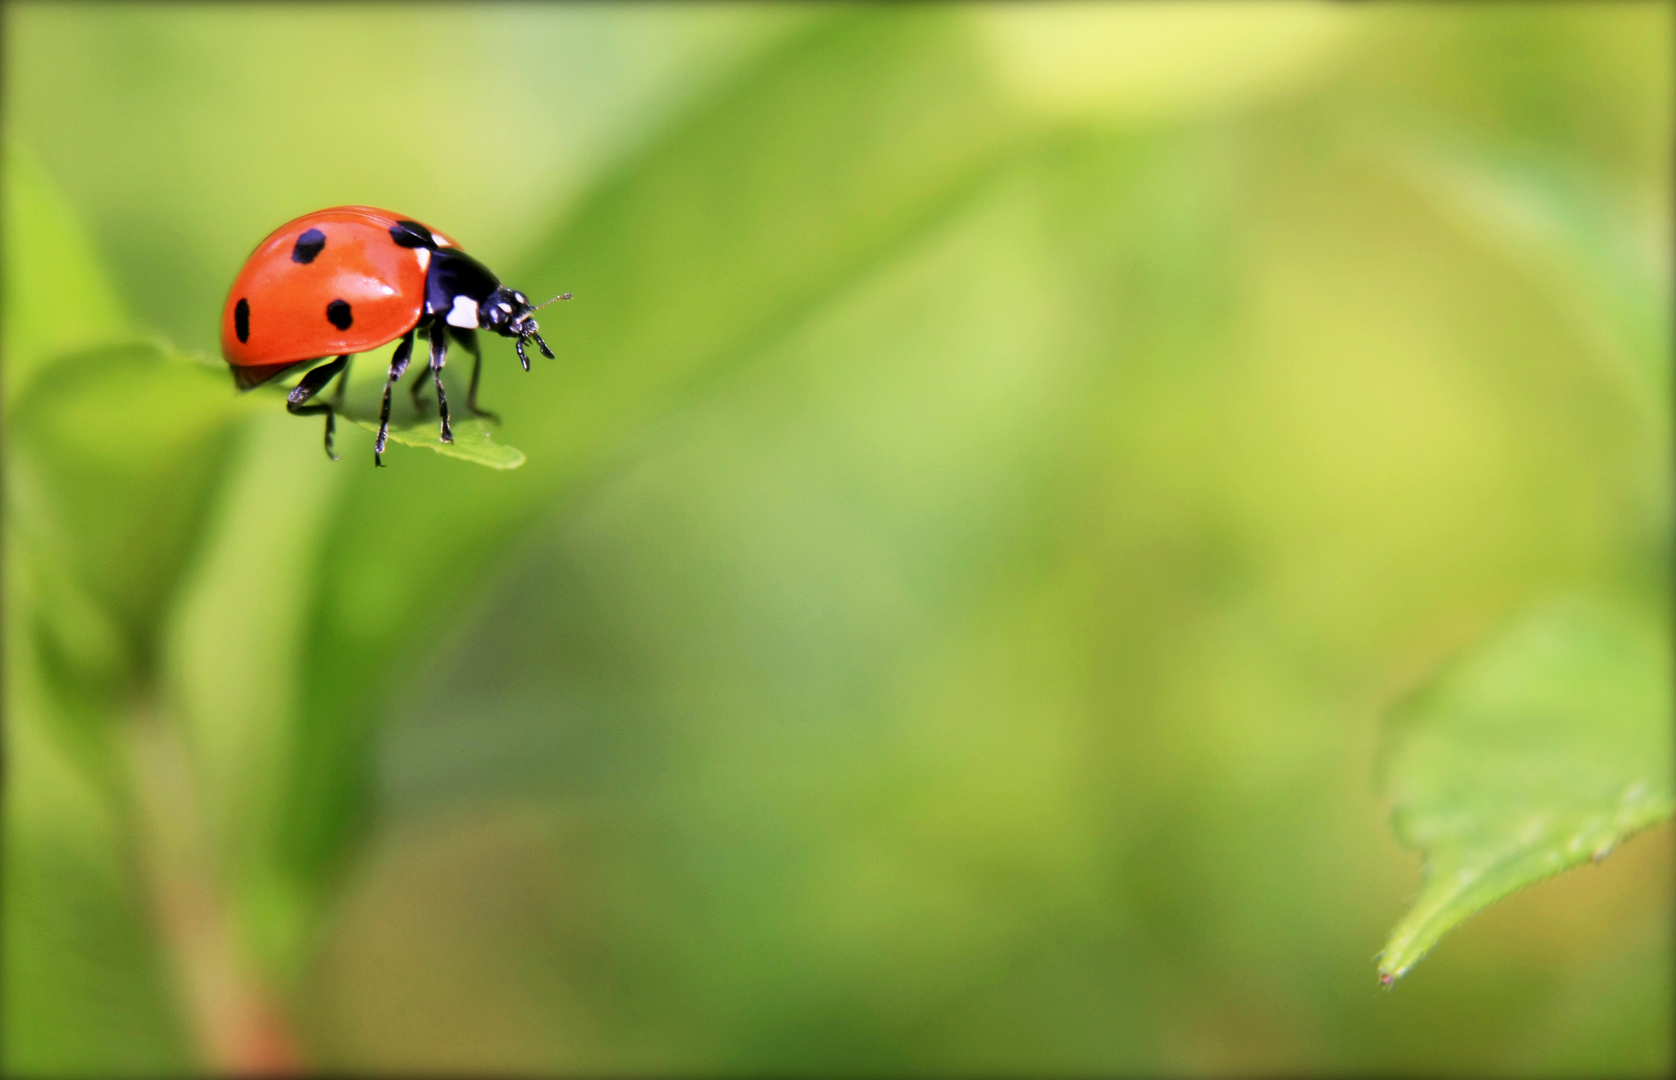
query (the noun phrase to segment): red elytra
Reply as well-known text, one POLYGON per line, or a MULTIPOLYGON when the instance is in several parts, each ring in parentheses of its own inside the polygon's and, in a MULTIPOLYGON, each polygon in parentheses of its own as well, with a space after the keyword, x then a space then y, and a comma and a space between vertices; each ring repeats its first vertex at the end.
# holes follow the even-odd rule
MULTIPOLYGON (((326 415, 326 451, 332 457, 335 406, 309 400, 337 376, 341 403, 351 355, 397 341, 385 387, 374 461, 379 465, 386 444, 392 387, 408 366, 415 336, 430 339, 429 377, 438 395, 441 440, 453 441, 441 374, 450 337, 474 356, 467 408, 475 415, 496 418, 475 405, 482 359, 475 332, 481 328, 513 339, 524 370, 530 369, 524 343, 532 339, 548 359, 554 356, 542 338, 526 295, 503 286, 495 275, 446 236, 411 218, 369 206, 342 206, 314 212, 280 226, 257 247, 236 276, 223 307, 221 348, 241 391, 263 384, 302 364, 331 360, 307 372, 287 397, 292 413, 326 415)), ((416 405, 426 375, 423 371, 412 387, 416 405)))
MULTIPOLYGON (((222 317, 221 344, 224 357, 246 384, 275 367, 281 370, 302 361, 369 350, 395 340, 417 325, 424 305, 426 278, 433 249, 425 246, 403 247, 393 240, 391 230, 404 220, 400 215, 370 207, 346 205, 301 216, 275 230, 252 252, 232 284, 222 317), (342 330, 325 316, 329 304, 340 299, 351 306, 352 325, 342 330), (236 311, 240 299, 247 302, 245 332, 241 337, 236 311), (318 248, 298 238, 316 232, 325 242, 318 248)), ((452 240, 427 228, 435 247, 457 247, 452 240)))

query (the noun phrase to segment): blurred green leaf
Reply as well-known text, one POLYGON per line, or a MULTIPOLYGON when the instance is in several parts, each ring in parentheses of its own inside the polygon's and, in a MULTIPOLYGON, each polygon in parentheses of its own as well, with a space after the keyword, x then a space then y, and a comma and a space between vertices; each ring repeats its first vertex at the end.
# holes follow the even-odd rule
POLYGON ((39 660, 13 596, 23 585, 18 574, 8 573, 4 692, 4 746, 7 780, 3 790, 5 871, 0 881, 0 949, 6 1037, 0 1043, 0 1067, 9 1075, 157 1076, 179 1074, 190 1067, 189 1038, 176 1007, 167 962, 133 864, 126 823, 113 786, 63 739, 64 722, 51 714, 61 706, 42 684, 39 660))
MULTIPOLYGON (((431 450, 443 456, 472 462, 500 470, 516 469, 525 463, 525 455, 515 448, 493 442, 493 430, 488 422, 476 417, 452 422, 453 443, 444 443, 439 439, 437 423, 433 420, 419 420, 406 424, 392 423, 388 429, 388 440, 394 443, 431 450)), ((380 426, 377 421, 359 417, 350 417, 353 423, 376 434, 380 426)))
POLYGON ((1423 138, 1377 146, 1376 151, 1396 173, 1410 177, 1448 214, 1491 244, 1503 257, 1547 287, 1562 318, 1573 327, 1590 354, 1639 410, 1642 420, 1662 436, 1669 423, 1668 402, 1673 375, 1668 314, 1671 267, 1669 248, 1647 242, 1655 222, 1633 215, 1622 196, 1614 199, 1602 179, 1554 157, 1507 151, 1495 153, 1468 141, 1427 132, 1423 138))
POLYGON ((57 351, 120 334, 126 320, 94 251, 71 210, 36 157, 10 139, 5 140, 0 186, 3 196, 4 275, 0 283, 0 324, 3 328, 4 373, 7 407, 15 405, 34 373, 57 351))
POLYGON ((1397 714, 1387 778, 1398 836, 1424 854, 1424 885, 1412 908, 1391 934, 1378 963, 1382 982, 1400 978, 1447 932, 1477 911, 1516 890, 1591 859, 1600 860, 1626 837, 1673 814, 1670 641, 1668 634, 1595 602, 1556 601, 1512 623, 1443 673, 1435 684, 1397 714))
MULTIPOLYGON (((258 403, 236 394, 220 367, 179 356, 152 342, 138 341, 91 348, 64 356, 40 372, 18 401, 8 430, 8 512, 16 515, 19 536, 37 570, 87 598, 109 619, 120 639, 126 671, 82 672, 96 682, 130 677, 154 659, 156 632, 181 572, 201 534, 203 517, 223 466, 237 418, 258 403)), ((68 645, 82 638, 68 627, 57 637, 68 645)), ((58 612, 50 603, 39 613, 52 626, 58 612)))

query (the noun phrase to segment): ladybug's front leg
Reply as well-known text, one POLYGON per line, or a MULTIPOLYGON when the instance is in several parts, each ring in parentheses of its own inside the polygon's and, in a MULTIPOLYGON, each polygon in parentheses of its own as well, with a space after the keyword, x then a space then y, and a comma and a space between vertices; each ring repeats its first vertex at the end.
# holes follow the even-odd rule
POLYGON ((332 362, 308 371, 287 396, 287 411, 297 415, 310 415, 324 413, 326 417, 324 443, 327 456, 335 461, 337 457, 334 452, 335 410, 332 405, 323 403, 306 404, 311 398, 328 384, 332 378, 346 370, 349 355, 341 355, 332 362))
POLYGON ((381 455, 386 445, 391 406, 391 388, 406 371, 414 342, 414 331, 410 330, 404 335, 393 354, 382 398, 380 427, 375 443, 375 466, 382 466, 381 455))
POLYGON ((445 323, 438 317, 432 324, 430 332, 430 367, 437 395, 440 418, 440 442, 453 443, 448 406, 442 376, 447 350, 447 334, 445 323))

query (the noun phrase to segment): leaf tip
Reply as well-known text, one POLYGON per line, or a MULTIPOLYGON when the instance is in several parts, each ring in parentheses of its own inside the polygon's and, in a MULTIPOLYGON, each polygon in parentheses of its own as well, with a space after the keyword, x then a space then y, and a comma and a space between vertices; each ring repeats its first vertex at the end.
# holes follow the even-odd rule
POLYGON ((1394 964, 1382 956, 1378 968, 1377 976, 1380 986, 1390 988, 1407 974, 1413 965, 1413 959, 1400 965, 1394 964))

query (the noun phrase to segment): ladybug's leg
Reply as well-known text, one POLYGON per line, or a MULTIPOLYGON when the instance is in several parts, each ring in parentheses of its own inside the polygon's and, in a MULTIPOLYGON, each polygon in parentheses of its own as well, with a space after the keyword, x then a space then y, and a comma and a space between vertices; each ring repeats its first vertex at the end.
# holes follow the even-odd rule
POLYGON ((480 409, 477 404, 477 397, 482 361, 476 330, 450 327, 450 333, 454 338, 473 358, 473 368, 468 393, 467 407, 472 416, 484 418, 496 423, 500 422, 499 416, 492 412, 480 409))
POLYGON ((453 442, 448 408, 442 376, 442 372, 446 361, 447 343, 447 335, 443 321, 439 318, 432 323, 430 335, 430 368, 437 395, 440 418, 440 441, 447 443, 453 442))
POLYGON ((333 460, 337 460, 333 447, 335 428, 335 410, 332 405, 323 403, 305 404, 312 397, 327 385, 332 379, 346 369, 349 356, 343 355, 331 362, 308 371, 287 396, 287 410, 296 415, 310 415, 324 413, 326 417, 324 443, 327 455, 333 460))
POLYGON ((347 355, 342 358, 345 362, 338 380, 337 391, 333 402, 334 408, 340 411, 343 409, 352 363, 353 355, 347 355))
POLYGON ((410 385, 410 391, 415 409, 422 415, 425 409, 425 404, 421 397, 422 392, 429 380, 429 369, 421 365, 410 385))
POLYGON ((414 342, 414 331, 410 330, 399 342, 393 354, 382 399, 380 425, 379 431, 375 442, 375 466, 382 466, 381 455, 386 445, 391 407, 391 388, 406 371, 414 342))

